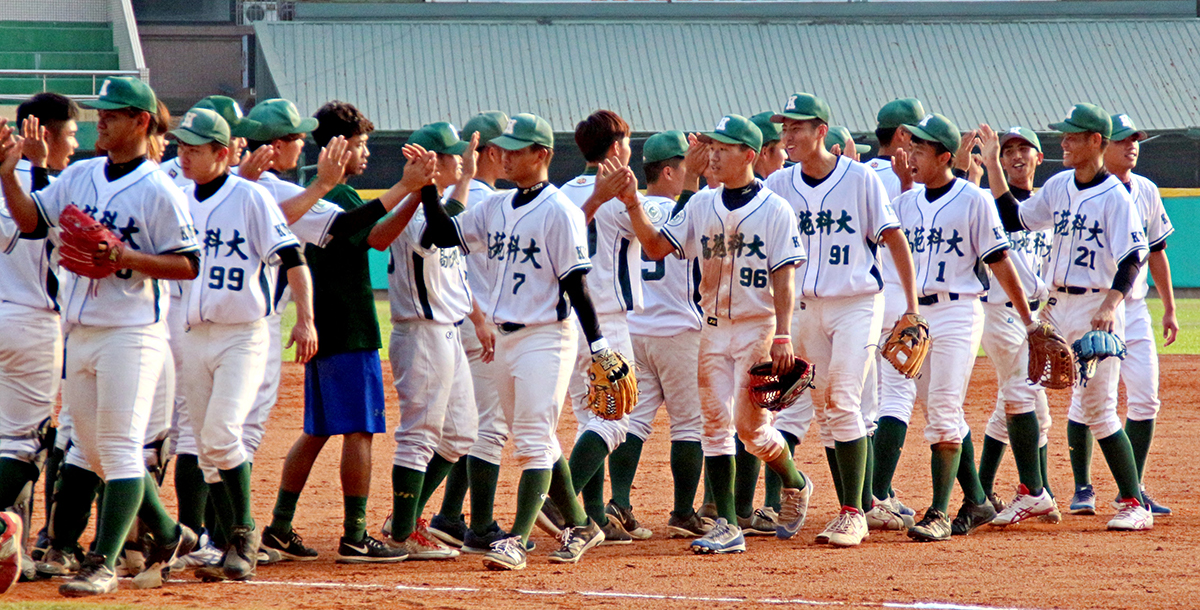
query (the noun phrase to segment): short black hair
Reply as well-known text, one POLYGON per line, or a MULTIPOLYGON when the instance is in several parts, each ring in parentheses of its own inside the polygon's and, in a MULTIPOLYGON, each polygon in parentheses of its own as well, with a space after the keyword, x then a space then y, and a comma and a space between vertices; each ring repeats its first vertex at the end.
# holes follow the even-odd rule
POLYGON ((656 181, 660 178, 662 172, 665 167, 678 168, 682 163, 685 157, 679 156, 669 158, 649 163, 643 164, 643 169, 648 183, 652 183, 656 181))
POLYGON ((575 140, 586 161, 590 163, 596 163, 604 160, 607 152, 614 142, 631 135, 631 128, 627 122, 614 112, 607 110, 598 110, 576 125, 575 140))
POLYGON ((895 127, 891 128, 877 128, 874 133, 875 133, 877 139, 882 147, 890 146, 898 128, 895 127))
POLYGON ((21 125, 26 118, 32 116, 37 118, 41 125, 53 130, 59 130, 67 121, 78 120, 80 113, 80 108, 74 101, 67 97, 57 93, 43 92, 33 96, 18 106, 16 125, 21 125))
POLYGON ((356 136, 368 134, 374 131, 375 127, 371 121, 358 109, 349 103, 338 100, 333 100, 322 106, 314 115, 318 122, 318 126, 311 134, 317 145, 323 147, 334 137, 342 136, 348 139, 356 136))

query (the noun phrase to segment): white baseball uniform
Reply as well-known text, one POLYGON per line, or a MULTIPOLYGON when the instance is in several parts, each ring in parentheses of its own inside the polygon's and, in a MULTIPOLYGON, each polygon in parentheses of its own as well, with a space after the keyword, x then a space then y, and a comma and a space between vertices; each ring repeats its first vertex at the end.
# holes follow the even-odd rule
POLYGON ((486 313, 487 320, 500 326, 496 352, 498 374, 496 384, 505 418, 514 440, 516 458, 522 469, 549 469, 563 455, 555 432, 577 349, 576 325, 567 319, 572 309, 558 282, 573 271, 590 269, 583 212, 552 185, 547 184, 527 203, 515 209, 512 204, 519 191, 507 191, 490 196, 452 219, 466 254, 477 251, 487 256, 479 270, 493 280, 486 313))
MULTIPOLYGON (((1119 262, 1131 254, 1143 259, 1148 251, 1141 218, 1127 191, 1118 179, 1110 175, 1100 183, 1081 190, 1076 183, 1073 171, 1068 170, 1051 177, 1042 188, 1019 206, 1021 224, 1028 230, 1052 230, 1051 252, 1043 264, 1042 277, 1051 288, 1051 295, 1042 317, 1054 325, 1070 344, 1092 329, 1091 321, 1110 289, 1119 262)), ((1120 359, 1108 358, 1098 364, 1095 375, 1086 385, 1077 385, 1073 390, 1068 419, 1089 426, 1095 438, 1103 439, 1123 429, 1116 412, 1120 359)), ((1117 306, 1113 332, 1124 337, 1125 307, 1117 306)))
MULTIPOLYGON (((41 422, 50 417, 58 391, 62 368, 62 335, 57 298, 58 280, 50 260, 52 245, 48 238, 26 238, 22 236, 0 195, 0 457, 31 462, 41 445, 37 432, 41 422)), ((23 188, 28 192, 32 185, 30 163, 23 159, 18 162, 16 174, 23 188)))
POLYGON ((424 247, 420 242, 426 226, 423 210, 418 209, 415 216, 389 247, 388 283, 393 327, 389 344, 390 359, 400 406, 400 421, 395 431, 396 447, 393 458, 393 465, 424 472, 435 452, 450 463, 456 462, 475 444, 478 417, 469 366, 460 337, 461 323, 472 310, 472 295, 467 283, 466 266, 458 248, 424 247))
POLYGON ((802 243, 810 258, 796 273, 797 302, 791 323, 796 354, 816 365, 815 394, 825 398, 821 430, 825 447, 833 447, 834 442, 850 442, 866 436, 874 425, 874 413, 863 414, 862 401, 865 380, 875 355, 872 349, 881 330, 883 313, 882 279, 877 254, 882 232, 899 225, 883 183, 869 167, 841 155, 831 173, 814 186, 807 181, 799 164, 774 173, 766 182, 767 187, 785 199, 796 214, 802 243))
POLYGON ((257 391, 263 385, 269 340, 266 319, 273 309, 274 285, 279 250, 299 246, 274 198, 265 188, 235 176, 228 176, 221 188, 202 201, 195 199, 196 185, 184 188, 203 252, 201 272, 197 279, 184 284, 187 329, 180 341, 185 355, 182 378, 190 418, 198 443, 199 462, 207 483, 220 482, 219 470, 233 469, 251 459, 242 442, 242 428, 254 405, 257 391))
POLYGON ((968 431, 963 411, 963 404, 983 329, 983 312, 979 298, 988 288, 984 258, 1010 247, 992 197, 969 182, 956 178, 949 185, 949 190, 933 201, 928 201, 925 187, 919 184, 899 197, 892 203, 910 245, 915 271, 915 279, 922 314, 929 323, 931 346, 918 384, 910 383, 889 364, 881 369, 882 386, 880 416, 891 416, 908 423, 919 385, 925 396, 927 423, 924 436, 929 443, 961 443, 968 431))
POLYGON ((803 263, 806 255, 797 230, 796 218, 787 202, 759 183, 760 189, 750 202, 732 211, 723 204, 723 187, 698 193, 661 229, 681 259, 698 259, 701 268, 700 303, 705 319, 701 330, 698 381, 704 426, 702 444, 705 456, 735 455, 734 429, 751 454, 766 461, 774 460, 787 446, 781 434, 771 426, 770 413, 751 404, 747 388, 748 371, 753 365, 768 359, 775 328, 774 296, 770 274, 784 267, 803 263))
MULTIPOLYGON (((169 351, 163 314, 168 301, 164 283, 132 270, 122 270, 99 281, 69 275, 60 290, 64 318, 68 324, 66 376, 63 399, 72 408, 73 433, 85 463, 71 462, 84 467, 89 464, 106 480, 141 477, 145 471, 142 449, 157 386, 169 351)), ((148 159, 128 174, 110 182, 103 172, 108 159, 101 157, 71 164, 52 185, 32 195, 42 216, 53 227, 66 205, 75 204, 120 234, 126 248, 158 254, 180 254, 198 251, 186 198, 148 159)))
MULTIPOLYGON (((642 309, 642 285, 640 274, 641 244, 636 238, 628 212, 620 202, 606 202, 596 212, 588 228, 589 255, 594 269, 588 274, 588 287, 602 334, 608 341, 611 349, 628 357, 632 357, 633 349, 628 326, 627 313, 642 309)), ((624 442, 633 416, 612 421, 598 417, 588 407, 588 370, 591 364, 591 353, 586 344, 586 337, 580 332, 580 343, 569 391, 578 425, 576 440, 586 431, 592 431, 603 439, 611 452, 624 442)), ((581 208, 594 191, 596 175, 584 174, 563 185, 561 192, 581 208)), ((648 426, 649 422, 641 422, 641 426, 648 426)))
MULTIPOLYGON (((1159 368, 1154 329, 1146 301, 1148 290, 1148 265, 1144 265, 1125 300, 1126 318, 1125 338, 1127 353, 1120 367, 1120 377, 1125 383, 1128 407, 1127 418, 1136 421, 1155 419, 1161 406, 1158 395, 1159 377, 1159 368)), ((1173 226, 1165 211, 1158 188, 1152 181, 1138 174, 1131 174, 1131 182, 1127 187, 1141 217, 1149 248, 1153 248, 1164 242, 1173 232, 1173 226)))
MULTIPOLYGON (((645 441, 652 431, 652 424, 659 408, 665 405, 670 421, 670 441, 675 442, 701 442, 702 420, 697 380, 700 337, 703 315, 698 305, 699 266, 697 260, 670 257, 660 261, 643 261, 640 271, 643 287, 643 308, 628 314, 628 323, 638 380, 639 400, 629 418, 629 433, 645 441)), ((642 202, 648 218, 655 227, 661 229, 672 215, 677 204, 675 200, 663 197, 649 196, 642 202)))

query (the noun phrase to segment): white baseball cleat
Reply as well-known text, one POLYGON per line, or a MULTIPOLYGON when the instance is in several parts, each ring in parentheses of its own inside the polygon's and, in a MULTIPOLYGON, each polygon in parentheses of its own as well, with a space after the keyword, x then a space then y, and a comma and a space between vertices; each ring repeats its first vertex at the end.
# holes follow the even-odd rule
POLYGON ((1131 498, 1120 502, 1121 507, 1113 518, 1107 524, 1108 530, 1125 531, 1145 531, 1153 528, 1154 518, 1152 513, 1140 504, 1137 499, 1131 498))
POLYGON ((1025 520, 1050 514, 1057 509, 1056 503, 1045 488, 1036 496, 1031 494, 1026 486, 1021 484, 1013 501, 992 520, 991 524, 995 526, 1005 526, 1015 524, 1025 520))

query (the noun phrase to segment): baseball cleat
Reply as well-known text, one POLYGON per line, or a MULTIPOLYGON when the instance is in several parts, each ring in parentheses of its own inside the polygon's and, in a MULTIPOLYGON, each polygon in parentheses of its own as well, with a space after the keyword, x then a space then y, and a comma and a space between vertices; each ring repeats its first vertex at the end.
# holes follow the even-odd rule
POLYGON ((905 530, 913 524, 912 518, 901 515, 895 505, 899 502, 894 498, 889 498, 882 500, 874 498, 874 505, 865 515, 869 529, 882 530, 905 530))
POLYGON ((402 561, 407 558, 407 548, 401 544, 391 545, 387 544, 367 534, 359 541, 350 541, 343 537, 340 541, 335 561, 337 563, 393 563, 402 561))
POLYGON ((1116 514, 1107 524, 1107 529, 1118 531, 1143 531, 1153 529, 1154 515, 1135 498, 1130 498, 1121 502, 1121 507, 1116 514))
POLYGON ((776 522, 777 515, 773 514, 773 510, 768 507, 757 509, 748 517, 737 517, 737 524, 745 536, 769 536, 775 534, 776 522))
POLYGON ((89 553, 81 564, 77 572, 73 578, 59 587, 59 594, 68 597, 81 597, 105 594, 116 592, 118 588, 118 579, 114 571, 106 565, 105 557, 97 553, 89 553))
POLYGON ((712 520, 701 517, 695 511, 687 518, 681 518, 672 513, 667 524, 668 538, 701 537, 710 532, 714 524, 712 520))
POLYGON ((1070 514, 1081 515, 1095 515, 1095 494, 1093 486, 1089 484, 1081 487, 1077 488, 1071 500, 1068 511, 1070 514))
POLYGON ((199 534, 197 548, 188 554, 177 558, 171 565, 172 570, 182 571, 187 568, 220 565, 223 553, 212 544, 207 531, 199 534))
POLYGON ((833 546, 841 547, 858 546, 869 534, 865 514, 856 508, 845 506, 834 520, 829 524, 819 537, 824 537, 825 542, 833 546))
POLYGON ((566 522, 561 513, 550 499, 546 498, 541 509, 536 518, 535 524, 546 533, 554 537, 560 536, 562 531, 567 528, 566 522))
POLYGON ((981 526, 991 522, 995 519, 997 513, 988 500, 976 505, 964 499, 963 503, 951 524, 951 533, 956 536, 969 535, 981 526))
POLYGON ((803 473, 799 473, 805 483, 801 489, 789 488, 781 489, 781 506, 780 513, 775 525, 775 533, 777 538, 786 540, 795 535, 804 524, 813 487, 812 480, 803 473))
POLYGON ((258 561, 258 551, 261 541, 261 534, 256 530, 247 526, 237 526, 230 529, 228 545, 229 549, 225 554, 222 564, 222 572, 226 579, 240 581, 251 580, 255 574, 258 561))
POLYGON ((609 516, 607 523, 600 527, 604 534, 604 539, 601 545, 622 545, 631 544, 634 539, 624 528, 621 521, 614 517, 609 516))
POLYGON ((942 541, 949 540, 952 535, 951 524, 946 514, 931 507, 926 512, 921 520, 908 529, 907 535, 916 541, 921 542, 942 541))
POLYGON ((992 525, 1001 527, 1018 523, 1028 519, 1048 515, 1057 510, 1056 503, 1044 487, 1039 495, 1032 495, 1024 484, 1020 484, 1016 495, 1011 504, 998 514, 992 521, 992 525))
POLYGON ((523 570, 526 566, 527 552, 520 536, 514 535, 497 540, 491 544, 490 550, 483 558, 483 565, 490 570, 523 570))
POLYGON ((29 554, 22 553, 20 564, 19 582, 32 582, 40 579, 37 573, 35 563, 29 554))
POLYGON ((452 547, 462 547, 464 543, 467 530, 467 525, 461 514, 456 521, 437 514, 428 523, 428 534, 445 544, 452 547))
POLYGON ((262 546, 279 552, 285 560, 296 561, 311 561, 317 559, 319 553, 314 549, 305 546, 302 539, 293 529, 286 532, 280 532, 268 526, 262 532, 262 546))
POLYGON ((730 524, 723 518, 718 518, 713 527, 707 534, 691 543, 690 548, 696 554, 717 554, 740 553, 746 551, 745 539, 741 530, 738 526, 730 524))
POLYGON ((21 576, 23 559, 22 555, 23 523, 19 515, 11 511, 2 511, 0 515, 0 521, 5 525, 5 531, 0 536, 0 594, 7 592, 21 576))
MULTIPOLYGON (((478 554, 485 554, 490 552, 494 543, 500 540, 511 537, 512 534, 505 532, 494 520, 489 526, 485 534, 475 534, 473 530, 468 529, 465 535, 463 545, 460 550, 465 553, 478 554)), ((528 540, 525 544, 525 551, 533 551, 536 547, 536 543, 532 540, 528 540)))
POLYGON ((178 533, 174 539, 169 541, 157 541, 154 536, 147 533, 141 537, 141 546, 145 549, 144 568, 134 576, 133 583, 135 587, 140 589, 159 588, 169 576, 171 564, 178 558, 189 554, 196 546, 198 542, 198 537, 193 530, 182 524, 177 524, 178 533))
POLYGON ((1143 503, 1156 518, 1161 517, 1172 515, 1172 509, 1159 503, 1146 491, 1145 486, 1141 486, 1141 492, 1143 503))
POLYGON ((587 525, 564 529, 558 540, 563 544, 558 550, 551 553, 549 559, 550 563, 577 563, 584 553, 589 549, 602 543, 605 539, 605 533, 590 518, 587 525))
POLYGON ((1039 516, 1038 521, 1051 524, 1057 524, 1062 522, 1062 515, 1056 501, 1052 495, 1051 500, 1054 504, 1053 510, 1046 514, 1039 516))
POLYGON ((606 506, 605 512, 611 519, 616 518, 624 529, 633 539, 638 540, 649 539, 652 535, 652 531, 642 526, 635 517, 632 508, 628 508, 621 506, 615 502, 610 500, 606 506))
POLYGON ((49 578, 57 576, 73 576, 80 567, 81 563, 74 551, 65 551, 51 547, 45 553, 42 560, 34 565, 40 578, 49 578))
POLYGON ((719 516, 715 503, 710 502, 702 504, 701 508, 696 513, 703 519, 707 519, 715 521, 719 516))
POLYGON ((993 492, 987 496, 989 502, 997 513, 1003 512, 1007 505, 997 493, 993 492))
POLYGON ((407 555, 406 561, 425 560, 437 560, 454 559, 459 555, 459 551, 441 543, 429 533, 428 522, 424 519, 418 519, 416 528, 402 544, 406 547, 407 555))

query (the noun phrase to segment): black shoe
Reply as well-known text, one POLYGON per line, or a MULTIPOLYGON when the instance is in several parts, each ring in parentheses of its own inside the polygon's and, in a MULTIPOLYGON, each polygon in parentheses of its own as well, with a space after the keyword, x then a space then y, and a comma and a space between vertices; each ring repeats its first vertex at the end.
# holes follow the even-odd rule
POLYGON ((668 538, 695 538, 702 537, 710 531, 714 524, 712 520, 701 517, 695 511, 687 518, 681 518, 672 513, 667 524, 668 538))
POLYGON ((908 529, 907 535, 915 540, 920 542, 941 541, 949 540, 951 536, 951 524, 946 514, 933 508, 929 508, 921 520, 908 529))
POLYGON ((997 513, 1003 511, 1007 506, 1003 499, 1001 499, 999 495, 994 492, 988 495, 988 500, 989 502, 997 513))
POLYGON ((404 561, 408 556, 407 547, 402 544, 388 544, 365 534, 361 541, 350 541, 345 538, 341 538, 335 561, 339 563, 387 563, 404 561))
POLYGON ((228 548, 223 559, 222 570, 226 579, 231 580, 243 581, 253 579, 258 561, 258 551, 261 541, 260 534, 253 528, 246 526, 237 526, 230 529, 228 548))
POLYGON ((60 594, 67 597, 81 597, 105 594, 116 592, 118 588, 118 580, 115 572, 106 565, 105 557, 97 553, 89 553, 72 579, 59 587, 60 594))
POLYGON ((30 553, 30 558, 35 562, 42 561, 46 553, 49 549, 51 545, 51 541, 48 534, 48 527, 44 526, 38 533, 32 549, 30 553))
MULTIPOLYGON (((468 530, 467 524, 460 514, 458 520, 452 520, 437 514, 430 520, 428 528, 429 533, 445 544, 456 548, 464 545, 465 537, 468 530)), ((479 552, 485 553, 489 550, 484 550, 479 552)))
POLYGON ((261 545, 266 548, 279 552, 285 560, 298 561, 311 561, 317 559, 318 555, 317 551, 304 545, 301 537, 293 529, 286 532, 280 532, 270 527, 263 529, 261 545))
POLYGON ((552 501, 548 497, 544 502, 541 510, 536 518, 536 525, 551 536, 558 537, 563 530, 567 528, 565 519, 552 501))
MULTIPOLYGON (((503 530, 494 520, 489 526, 485 534, 480 535, 468 528, 465 534, 461 550, 466 553, 479 554, 487 554, 493 550, 492 545, 497 541, 513 536, 503 530)), ((532 539, 525 544, 526 551, 534 550, 537 546, 532 539)))
POLYGON ((626 508, 618 504, 614 501, 610 500, 606 506, 605 512, 610 520, 616 519, 632 539, 639 540, 649 539, 652 535, 651 530, 642 526, 638 521, 635 516, 632 508, 626 508))
POLYGON ((996 517, 997 512, 988 500, 978 505, 965 500, 952 523, 951 530, 953 535, 957 536, 968 535, 981 526, 991 522, 996 517))
POLYGON ((186 556, 196 547, 199 539, 195 532, 185 525, 177 524, 178 534, 172 541, 157 541, 153 535, 147 533, 142 535, 139 541, 145 550, 144 568, 134 578, 134 586, 140 589, 161 587, 163 583, 169 576, 171 564, 179 557, 186 556))

